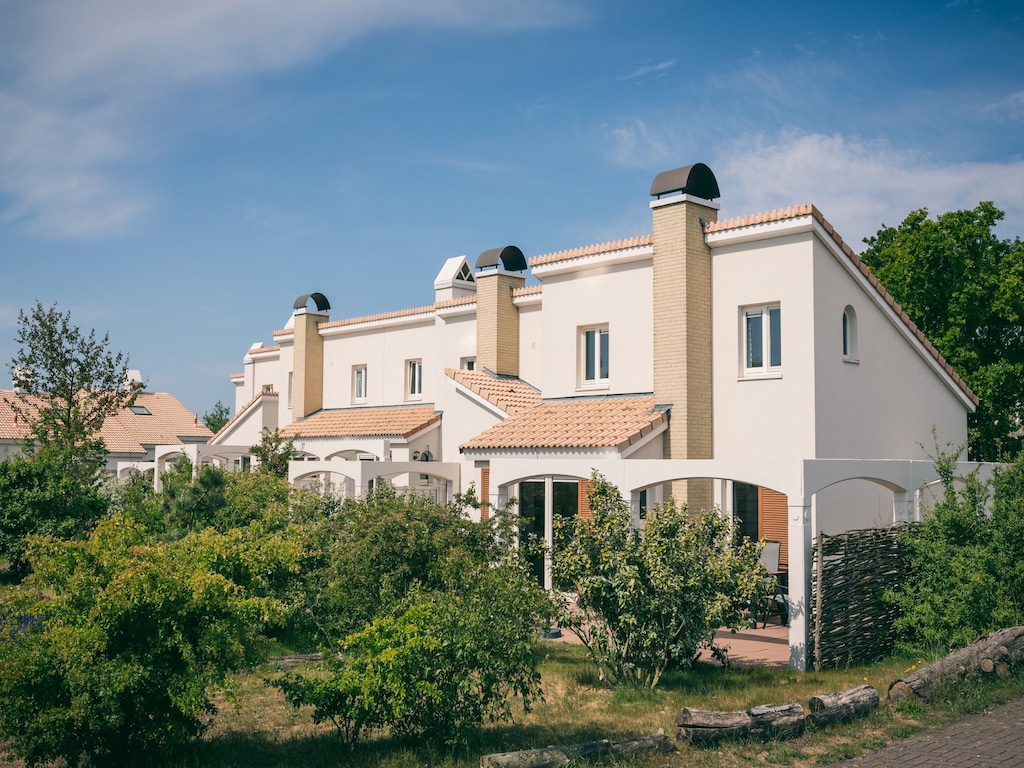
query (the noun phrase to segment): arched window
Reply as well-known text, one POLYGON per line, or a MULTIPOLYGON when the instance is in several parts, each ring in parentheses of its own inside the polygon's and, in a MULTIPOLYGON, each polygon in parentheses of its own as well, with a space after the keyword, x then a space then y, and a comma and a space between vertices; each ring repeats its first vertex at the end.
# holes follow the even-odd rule
POLYGON ((848 305, 844 309, 842 317, 842 346, 843 360, 847 362, 858 362, 858 345, 857 322, 856 312, 853 307, 848 305))

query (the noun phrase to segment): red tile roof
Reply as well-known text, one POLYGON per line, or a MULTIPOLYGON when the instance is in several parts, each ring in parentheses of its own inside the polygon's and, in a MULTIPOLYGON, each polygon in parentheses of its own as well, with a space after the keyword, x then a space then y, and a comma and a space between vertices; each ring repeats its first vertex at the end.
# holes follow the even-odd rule
POLYGON ((869 283, 924 347, 928 353, 973 403, 976 407, 980 402, 977 396, 920 330, 859 257, 815 206, 809 203, 782 209, 709 223, 705 229, 706 233, 718 232, 809 215, 817 221, 859 272, 865 276, 869 283))
MULTIPOLYGON (((141 392, 137 397, 135 405, 146 407, 150 415, 137 414, 128 409, 123 409, 106 420, 100 432, 109 453, 146 454, 146 445, 175 445, 183 443, 183 438, 194 438, 207 439, 213 435, 196 414, 192 413, 170 393, 141 392)), ((0 439, 20 440, 29 434, 29 425, 21 418, 17 417, 9 402, 15 398, 23 402, 28 410, 34 412, 41 402, 39 398, 18 395, 11 390, 0 391, 0 439)))
POLYGON ((462 445, 461 449, 599 448, 614 447, 620 451, 641 439, 667 420, 666 412, 653 410, 654 402, 651 396, 621 397, 605 397, 544 401, 494 426, 462 445))
POLYGON ((433 405, 417 405, 413 406, 366 407, 319 411, 303 420, 293 422, 281 430, 282 435, 293 438, 300 436, 306 438, 331 437, 399 437, 406 438, 441 420, 441 413, 435 410, 433 405))
POLYGON ((541 255, 529 259, 529 267, 534 267, 565 260, 615 251, 628 248, 645 246, 653 244, 653 235, 643 235, 629 238, 541 255))
POLYGON ((499 376, 485 370, 467 370, 446 368, 445 373, 449 378, 465 387, 510 415, 518 414, 540 402, 541 398, 540 392, 517 377, 499 376))

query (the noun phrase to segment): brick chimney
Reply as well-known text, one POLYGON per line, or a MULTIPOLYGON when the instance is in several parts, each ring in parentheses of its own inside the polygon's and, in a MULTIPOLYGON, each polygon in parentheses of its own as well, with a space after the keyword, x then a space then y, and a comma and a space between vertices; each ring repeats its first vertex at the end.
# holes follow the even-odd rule
POLYGON ((328 321, 330 306, 324 294, 314 293, 298 297, 293 306, 294 354, 292 385, 292 402, 293 419, 303 418, 323 408, 323 340, 318 331, 318 324, 328 321), (310 299, 314 301, 316 309, 308 309, 307 304, 310 299))
POLYGON ((515 245, 483 251, 477 260, 475 273, 477 302, 476 326, 477 330, 476 363, 478 368, 485 368, 496 374, 519 376, 519 312, 513 301, 513 290, 525 286, 526 258, 515 245))
MULTIPOLYGON (((709 168, 702 163, 660 173, 652 183, 651 196, 658 198, 650 202, 653 220, 654 398, 657 405, 672 406, 669 427, 663 436, 665 459, 713 458, 712 290, 712 255, 704 236, 704 223, 716 222, 719 206, 711 200, 719 195, 717 181, 709 168)), ((667 483, 664 492, 678 503, 686 503, 693 513, 714 507, 712 480, 692 480, 667 483)))

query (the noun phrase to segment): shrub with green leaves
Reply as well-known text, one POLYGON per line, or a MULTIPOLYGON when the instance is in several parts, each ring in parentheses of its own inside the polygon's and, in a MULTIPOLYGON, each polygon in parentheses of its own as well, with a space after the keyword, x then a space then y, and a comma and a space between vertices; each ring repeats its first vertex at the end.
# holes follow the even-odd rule
POLYGON ((331 720, 350 744, 369 728, 385 728, 396 735, 451 745, 464 742, 483 722, 511 719, 513 699, 518 698, 526 710, 541 691, 534 653, 538 630, 550 613, 550 602, 521 564, 506 563, 494 566, 450 562, 438 565, 448 573, 444 587, 430 592, 416 587, 394 608, 383 612, 372 623, 341 641, 338 654, 329 661, 330 677, 288 675, 275 683, 295 706, 312 705, 316 722, 331 720))
POLYGON ((633 527, 631 515, 617 489, 596 472, 592 477, 589 498, 594 520, 568 519, 559 522, 552 557, 553 578, 573 594, 564 597, 559 623, 574 632, 585 645, 603 680, 610 686, 623 683, 653 688, 670 665, 689 665, 702 647, 721 655, 714 643, 714 631, 722 625, 740 629, 747 621, 744 615, 753 594, 764 585, 765 571, 758 561, 758 546, 750 541, 735 543, 729 522, 714 512, 691 518, 685 508, 664 505, 650 512, 642 528, 633 527))
POLYGON ((945 652, 972 643, 980 634, 1024 623, 1024 568, 1021 564, 1024 552, 1024 455, 1006 467, 997 469, 989 483, 983 482, 976 470, 957 483, 956 472, 959 450, 937 450, 934 462, 943 487, 943 496, 920 525, 907 527, 901 539, 908 565, 908 577, 898 590, 886 596, 903 611, 896 621, 899 648, 910 653, 945 652), (991 516, 985 511, 991 494, 991 516))
POLYGON ((260 660, 262 627, 278 618, 283 607, 275 600, 255 595, 238 584, 240 580, 255 584, 292 564, 294 552, 259 541, 230 540, 210 530, 168 544, 153 539, 137 522, 117 514, 99 524, 88 540, 71 542, 33 536, 27 553, 34 572, 22 586, 4 595, 1 612, 6 619, 0 637, 0 738, 8 740, 10 751, 32 765, 61 758, 73 766, 85 755, 98 762, 120 762, 133 755, 178 744, 201 732, 213 710, 209 694, 224 683, 229 672, 260 660))

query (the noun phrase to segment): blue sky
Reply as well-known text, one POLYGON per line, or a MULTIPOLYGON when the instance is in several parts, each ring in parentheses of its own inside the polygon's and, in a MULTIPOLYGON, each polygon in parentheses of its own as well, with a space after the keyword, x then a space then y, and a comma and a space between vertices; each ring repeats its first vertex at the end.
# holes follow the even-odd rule
POLYGON ((1007 213, 1000 235, 1024 235, 1024 10, 1011 2, 694 3, 654 0, 642 3, 569 0, 94 0, 0 0, 0 333, 1 387, 9 387, 17 313, 37 300, 70 311, 75 324, 110 334, 112 348, 126 352, 154 391, 171 391, 201 415, 219 399, 234 404, 229 374, 239 370, 247 347, 284 325, 296 296, 318 290, 329 297, 334 319, 431 303, 433 276, 448 257, 515 243, 529 256, 650 232, 649 187, 655 173, 694 162, 709 163, 722 189, 722 218, 813 201, 851 245, 922 206, 935 213, 992 200, 1007 213))

